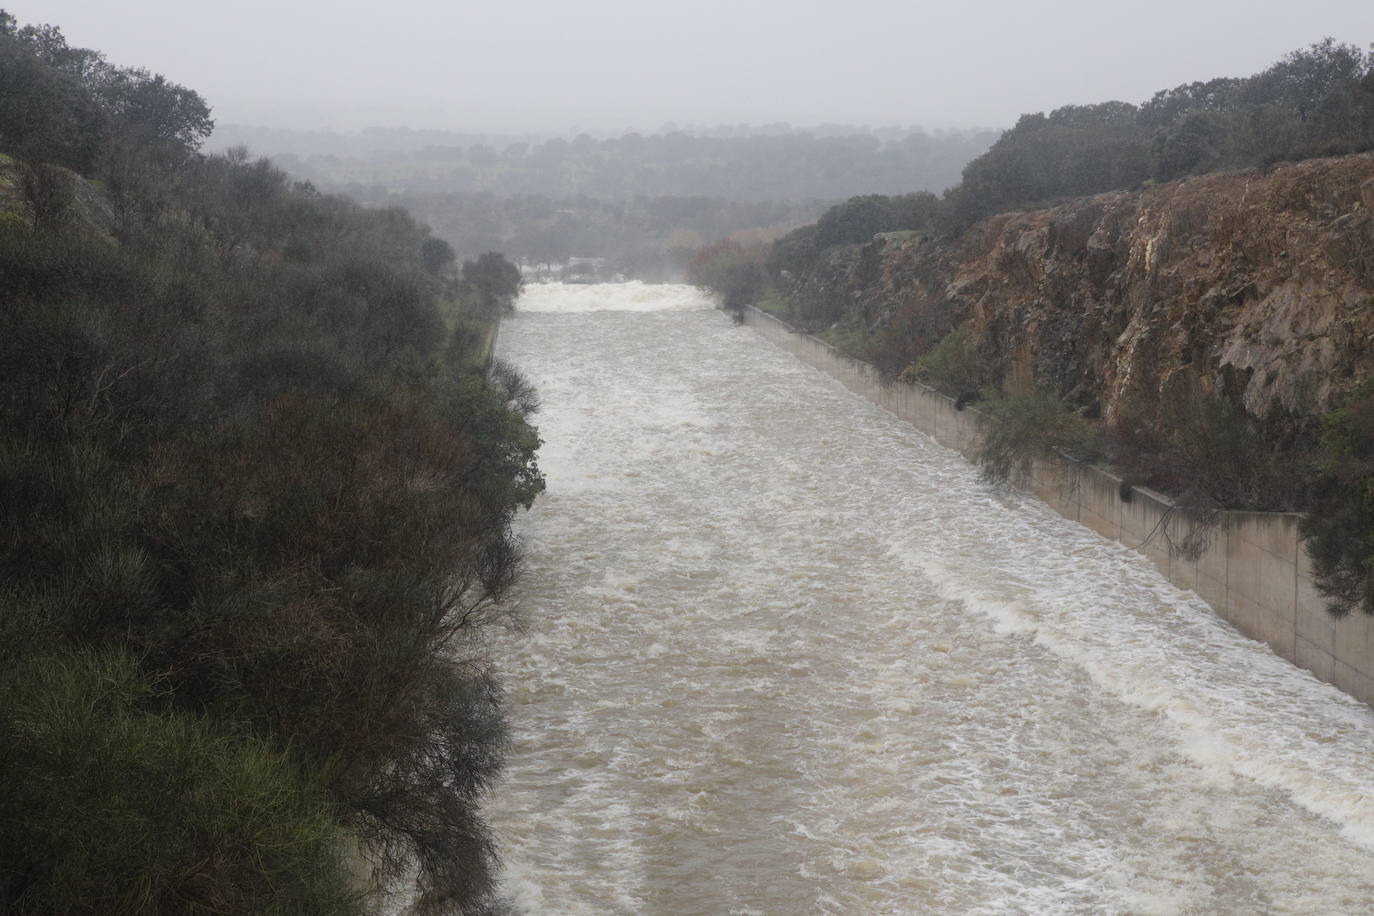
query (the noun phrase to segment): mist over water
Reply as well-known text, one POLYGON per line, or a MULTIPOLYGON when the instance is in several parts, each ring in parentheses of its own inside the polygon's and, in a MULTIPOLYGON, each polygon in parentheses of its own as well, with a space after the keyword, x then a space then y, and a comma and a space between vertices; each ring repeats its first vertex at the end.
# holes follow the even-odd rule
POLYGON ((699 310, 712 308, 711 302, 696 288, 687 285, 649 284, 636 280, 617 284, 579 284, 541 283, 527 284, 519 302, 519 312, 543 312, 582 313, 602 311, 630 312, 699 310))
POLYGON ((512 896, 531 913, 1335 913, 1363 911, 1374 896, 1374 714, 1239 635, 1137 557, 1023 496, 986 487, 963 459, 738 326, 687 287, 534 286, 501 331, 500 351, 539 387, 547 492, 520 524, 530 558, 516 599, 525 627, 500 638, 516 739, 508 777, 491 807, 512 896))

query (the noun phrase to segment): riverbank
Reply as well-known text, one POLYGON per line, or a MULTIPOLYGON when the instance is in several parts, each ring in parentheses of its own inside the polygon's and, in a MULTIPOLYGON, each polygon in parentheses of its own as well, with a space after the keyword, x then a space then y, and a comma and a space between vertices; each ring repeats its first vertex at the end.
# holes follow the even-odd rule
MULTIPOLYGON (((1139 487, 1122 488, 1121 480, 1105 471, 1067 461, 1035 464, 1030 485, 1036 496, 1060 514, 1146 556, 1173 584, 1194 591, 1220 616, 1246 635, 1269 645, 1277 654, 1366 703, 1374 704, 1374 618, 1359 613, 1333 619, 1313 583, 1311 565, 1298 535, 1299 514, 1226 511, 1198 558, 1189 559, 1170 546, 1181 544, 1190 533, 1190 525, 1167 497, 1139 487)), ((907 421, 942 444, 972 459, 980 442, 985 421, 975 408, 956 409, 954 400, 920 383, 883 382, 874 368, 756 308, 745 310, 745 323, 761 335, 812 366, 835 377, 850 389, 907 421)))

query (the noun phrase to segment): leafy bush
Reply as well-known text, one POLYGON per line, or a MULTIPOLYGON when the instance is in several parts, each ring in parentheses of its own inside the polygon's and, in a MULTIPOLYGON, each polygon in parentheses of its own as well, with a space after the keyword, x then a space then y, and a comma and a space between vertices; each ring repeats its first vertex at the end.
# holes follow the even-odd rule
POLYGON ((1318 587, 1329 600, 1329 610, 1340 617, 1357 608, 1374 614, 1374 381, 1367 382, 1354 393, 1348 404, 1325 417, 1311 510, 1301 525, 1318 587))
POLYGON ((817 332, 816 336, 832 346, 842 354, 861 361, 871 361, 874 334, 856 320, 838 322, 817 332))
POLYGON ((701 249, 687 265, 687 281, 718 296, 722 308, 738 313, 745 307, 764 295, 767 284, 764 265, 767 249, 763 246, 744 246, 732 240, 723 240, 701 249))
POLYGON ((1259 423, 1230 401, 1215 394, 1175 394, 1143 409, 1124 403, 1108 433, 1112 459, 1126 477, 1174 495, 1186 505, 1290 511, 1302 503, 1304 487, 1297 474, 1259 423))
POLYGON ((82 171, 110 167, 118 158, 121 147, 138 149, 141 156, 157 156, 164 162, 179 159, 198 148, 213 128, 209 107, 198 94, 143 69, 114 67, 97 51, 70 47, 59 29, 52 26, 19 26, 13 16, 0 9, 0 114, 0 143, 37 161, 56 163, 82 171))
POLYGON ((899 216, 891 198, 883 195, 865 195, 852 198, 829 209, 818 221, 815 243, 818 251, 837 245, 865 243, 878 233, 900 229, 899 216))
POLYGON ((363 912, 341 851, 343 834, 321 780, 309 777, 296 760, 257 738, 236 732, 217 719, 165 709, 158 685, 131 657, 115 652, 76 651, 26 659, 0 674, 0 856, 0 909, 15 914, 142 912, 241 912, 294 914, 363 912))
POLYGON ((523 287, 523 280, 518 268, 498 252, 486 252, 475 261, 464 261, 461 271, 464 282, 474 291, 477 304, 477 314, 492 318, 511 311, 523 287))
POLYGON ((977 373, 976 349, 966 332, 955 330, 942 338, 915 362, 908 372, 910 376, 929 384, 948 396, 957 397, 976 389, 977 373))
POLYGON ((765 261, 768 273, 776 281, 790 277, 794 279, 803 275, 810 269, 819 250, 817 242, 818 229, 816 224, 808 224, 792 231, 774 241, 765 261))
POLYGON ((940 220, 943 208, 941 200, 930 192, 922 191, 898 196, 868 195, 852 198, 827 210, 815 224, 801 227, 775 240, 765 259, 767 271, 774 282, 799 279, 812 270, 822 252, 835 246, 867 243, 880 233, 909 233, 915 237, 934 232, 940 220))
POLYGON ((1016 481, 1029 479, 1034 461, 1053 458, 1061 453, 1080 461, 1091 462, 1100 460, 1103 455, 1101 431, 1095 423, 1085 419, 1070 409, 1053 393, 1043 388, 1035 387, 1008 393, 986 390, 978 408, 991 419, 976 459, 986 480, 993 482, 1016 481))

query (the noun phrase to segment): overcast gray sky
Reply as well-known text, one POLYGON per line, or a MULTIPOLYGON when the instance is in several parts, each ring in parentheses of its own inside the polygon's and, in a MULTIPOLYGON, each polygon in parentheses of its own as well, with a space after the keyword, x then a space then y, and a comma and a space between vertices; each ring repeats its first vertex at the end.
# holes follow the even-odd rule
POLYGON ((101 49, 117 64, 146 66, 202 93, 222 123, 349 129, 377 125, 484 131, 653 130, 666 122, 709 124, 774 122, 946 126, 1009 126, 1019 113, 1116 98, 1137 103, 1158 89, 1209 77, 1250 75, 1289 51, 1328 36, 1365 47, 1374 39, 1374 0, 1302 0, 1282 3, 1239 0, 1165 0, 1127 5, 1101 0, 965 0, 941 4, 868 0, 685 0, 668 4, 639 0, 486 0, 480 3, 422 0, 0 0, 21 21, 59 24, 72 44, 101 49))

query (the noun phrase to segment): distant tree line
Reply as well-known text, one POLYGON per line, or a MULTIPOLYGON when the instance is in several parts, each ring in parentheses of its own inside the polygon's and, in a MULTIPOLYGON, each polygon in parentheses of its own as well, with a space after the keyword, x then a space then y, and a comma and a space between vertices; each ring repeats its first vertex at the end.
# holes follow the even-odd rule
POLYGON ((622 275, 653 280, 680 279, 691 254, 709 239, 733 236, 747 244, 770 239, 818 217, 830 203, 853 194, 920 187, 938 191, 955 182, 963 166, 994 140, 993 131, 870 130, 836 127, 812 131, 775 128, 717 130, 701 134, 681 131, 598 139, 583 134, 571 140, 454 143, 403 149, 412 132, 369 131, 365 138, 302 136, 278 131, 262 133, 266 141, 303 149, 343 148, 344 153, 280 154, 274 160, 295 177, 377 206, 401 205, 424 220, 465 258, 494 248, 527 263, 563 263, 573 257, 603 257, 622 275), (366 141, 380 147, 366 154, 355 145, 366 141))
POLYGON ((618 201, 639 197, 713 198, 739 202, 837 200, 861 193, 895 193, 915 188, 939 192, 956 183, 963 167, 996 139, 996 130, 926 132, 922 130, 875 132, 854 128, 842 133, 801 131, 712 135, 680 131, 599 139, 583 134, 571 139, 555 138, 537 142, 516 141, 499 148, 490 144, 436 145, 412 151, 378 150, 368 155, 284 154, 274 158, 294 176, 352 196, 377 187, 410 194, 471 193, 484 192, 502 196, 542 195, 562 199, 581 197, 618 201))
POLYGON ((1222 78, 1185 84, 1158 92, 1140 107, 1120 102, 1060 108, 1048 114, 1026 115, 989 150, 966 168, 961 184, 948 195, 947 224, 956 228, 995 212, 1021 208, 1030 203, 1129 188, 1215 171, 1267 165, 1283 161, 1374 150, 1374 53, 1329 39, 1289 54, 1263 72, 1247 78, 1222 78))
POLYGON ((494 849, 479 803, 501 766, 506 739, 501 693, 478 636, 519 567, 510 519, 542 489, 529 385, 498 362, 488 371, 489 316, 508 306, 520 283, 506 259, 491 253, 458 267, 453 250, 398 208, 375 210, 318 191, 241 152, 205 157, 196 149, 210 127, 209 108, 197 94, 144 71, 113 68, 96 52, 70 47, 55 27, 22 27, 0 10, 0 530, 0 911, 16 914, 174 912, 329 914, 364 911, 363 884, 418 874, 421 911, 486 913, 492 904, 494 849))
POLYGON ((904 196, 864 195, 835 206, 814 225, 802 227, 777 242, 770 262, 775 277, 785 270, 795 275, 805 272, 821 252, 834 245, 863 243, 879 232, 906 231, 930 235, 951 235, 990 215, 1113 190, 1126 190, 1214 171, 1271 165, 1277 162, 1374 150, 1374 53, 1329 39, 1293 52, 1257 75, 1189 83, 1158 92, 1141 106, 1119 101, 1061 107, 1049 113, 1025 114, 988 149, 964 167, 961 181, 938 197, 917 190, 904 196))
POLYGON ((640 197, 616 201, 584 197, 558 199, 538 194, 504 197, 489 193, 405 194, 358 192, 357 200, 378 206, 400 206, 421 219, 465 257, 492 250, 502 251, 508 258, 532 264, 562 264, 574 257, 606 257, 614 270, 628 276, 651 280, 680 279, 686 264, 707 239, 737 235, 746 240, 766 241, 816 217, 826 208, 823 202, 736 202, 700 197, 640 197))

